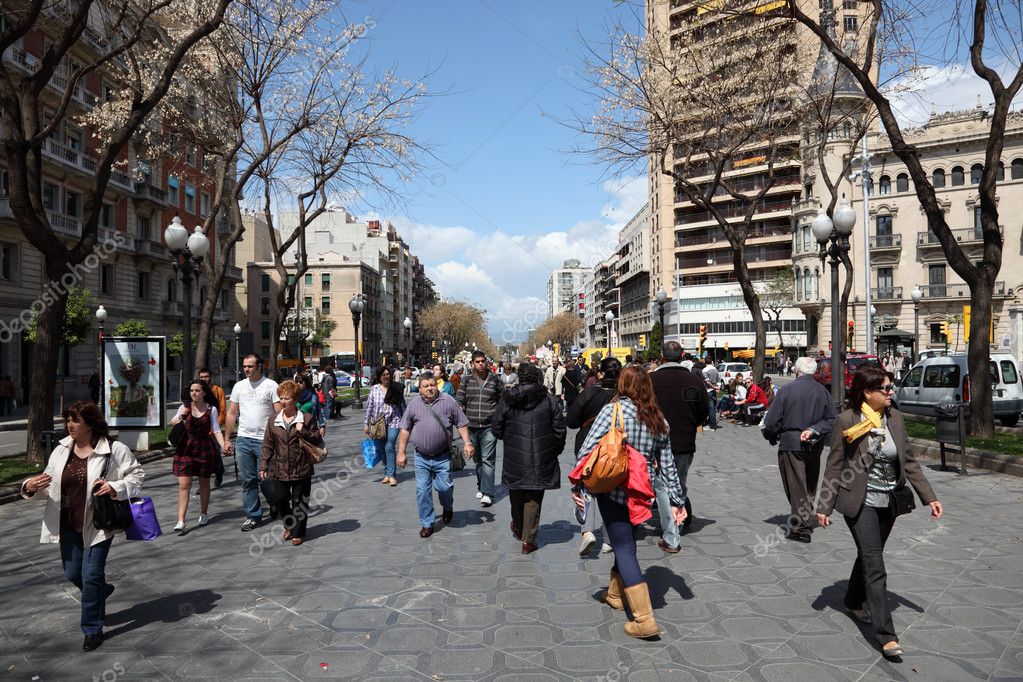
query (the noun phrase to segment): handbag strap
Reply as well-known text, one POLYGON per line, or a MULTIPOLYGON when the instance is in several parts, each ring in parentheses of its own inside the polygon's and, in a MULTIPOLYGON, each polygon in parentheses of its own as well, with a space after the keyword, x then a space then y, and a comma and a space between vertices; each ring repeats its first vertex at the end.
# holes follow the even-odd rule
POLYGON ((424 400, 424 404, 426 405, 434 419, 436 420, 438 424, 442 429, 447 431, 449 437, 448 442, 449 446, 453 443, 453 435, 450 426, 446 427, 443 422, 439 416, 433 409, 432 405, 424 400))

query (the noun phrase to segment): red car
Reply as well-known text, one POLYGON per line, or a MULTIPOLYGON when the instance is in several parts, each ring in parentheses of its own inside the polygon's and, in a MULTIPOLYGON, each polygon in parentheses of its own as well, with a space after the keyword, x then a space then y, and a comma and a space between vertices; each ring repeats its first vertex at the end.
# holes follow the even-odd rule
MULTIPOLYGON (((851 353, 846 356, 846 364, 844 380, 844 384, 846 389, 850 388, 853 376, 858 369, 865 365, 881 366, 879 359, 876 355, 851 353)), ((825 356, 818 359, 818 367, 814 376, 815 380, 822 384, 830 391, 832 379, 831 357, 825 356)))

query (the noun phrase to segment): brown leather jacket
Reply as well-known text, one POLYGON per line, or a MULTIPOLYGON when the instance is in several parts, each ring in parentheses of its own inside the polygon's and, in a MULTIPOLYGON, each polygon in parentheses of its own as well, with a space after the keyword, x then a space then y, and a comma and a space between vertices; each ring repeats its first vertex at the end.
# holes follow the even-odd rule
POLYGON ((259 472, 267 472, 266 478, 281 481, 295 481, 311 477, 314 471, 313 466, 300 441, 304 440, 317 447, 324 447, 324 441, 312 414, 299 411, 297 415, 304 420, 300 433, 293 424, 285 429, 278 420, 280 413, 274 415, 268 421, 263 441, 259 472))
MULTIPOLYGON (((837 418, 833 427, 831 448, 820 489, 819 513, 830 515, 834 509, 848 517, 856 517, 865 501, 868 472, 874 461, 868 451, 868 438, 863 436, 852 443, 845 442, 843 432, 861 420, 861 414, 850 409, 842 412, 837 418)), ((911 484, 924 505, 937 499, 933 490, 923 473, 909 446, 903 417, 899 411, 889 408, 888 413, 888 426, 896 445, 900 465, 898 487, 911 484)))

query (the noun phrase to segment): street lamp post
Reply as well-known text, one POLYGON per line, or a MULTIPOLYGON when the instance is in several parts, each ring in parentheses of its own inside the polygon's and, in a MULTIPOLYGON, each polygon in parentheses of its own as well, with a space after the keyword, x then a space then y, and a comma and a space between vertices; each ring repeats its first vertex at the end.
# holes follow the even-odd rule
POLYGON ((614 314, 610 309, 605 314, 607 342, 608 357, 612 356, 611 355, 611 326, 614 319, 614 314))
POLYGON ((658 312, 660 331, 663 341, 665 337, 664 316, 664 309, 667 298, 667 293, 662 286, 658 290, 655 295, 658 308, 658 312))
POLYGON ((352 316, 355 335, 355 390, 356 406, 359 410, 363 408, 360 389, 361 383, 361 356, 359 344, 359 329, 361 316, 365 308, 365 295, 356 293, 349 302, 349 306, 352 316))
POLYGON ((413 345, 412 328, 413 324, 411 319, 407 317, 403 320, 403 324, 408 333, 408 354, 406 362, 406 366, 413 367, 414 365, 413 345))
POLYGON ((236 322, 233 328, 235 339, 235 364, 234 368, 235 382, 240 379, 239 369, 240 365, 239 358, 240 353, 239 344, 240 334, 242 330, 240 324, 236 322))
POLYGON ((209 241, 202 231, 201 227, 196 226, 193 233, 189 235, 187 229, 182 225, 179 217, 175 216, 164 232, 165 241, 172 256, 172 266, 176 274, 180 268, 184 291, 183 310, 183 376, 187 382, 193 379, 193 366, 194 358, 192 349, 191 330, 192 315, 191 306, 191 288, 193 280, 193 274, 198 275, 201 271, 202 261, 209 249, 209 241))
POLYGON ((913 346, 914 358, 914 363, 918 360, 920 352, 919 351, 919 304, 923 296, 923 292, 919 285, 916 285, 911 293, 911 297, 914 305, 914 342, 913 346))
POLYGON ((94 314, 98 324, 98 346, 97 361, 101 367, 102 359, 102 344, 104 336, 104 324, 107 318, 107 312, 101 303, 94 314))
POLYGON ((828 256, 831 269, 831 310, 832 336, 831 369, 832 375, 831 388, 832 398, 838 411, 842 410, 844 387, 844 342, 843 331, 839 314, 839 270, 841 256, 849 251, 849 237, 855 223, 855 213, 843 196, 841 204, 834 212, 834 222, 822 207, 818 210, 818 214, 811 224, 812 231, 819 244, 821 260, 828 256))

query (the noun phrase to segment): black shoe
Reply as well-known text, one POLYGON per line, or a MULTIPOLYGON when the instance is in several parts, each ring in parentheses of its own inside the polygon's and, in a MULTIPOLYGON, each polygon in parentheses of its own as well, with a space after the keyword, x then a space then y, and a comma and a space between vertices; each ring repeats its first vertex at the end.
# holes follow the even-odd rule
POLYGON ((445 525, 450 525, 453 518, 453 508, 448 510, 444 510, 442 514, 442 520, 445 525))
POLYGON ((785 537, 788 540, 804 543, 811 543, 812 538, 808 532, 802 531, 793 531, 786 534, 785 537))
POLYGON ((214 488, 216 489, 221 487, 223 480, 223 473, 219 473, 215 474, 213 484, 214 488))
POLYGON ((90 635, 85 635, 84 641, 82 647, 83 651, 92 651, 98 648, 103 643, 104 639, 102 632, 98 634, 90 635))

